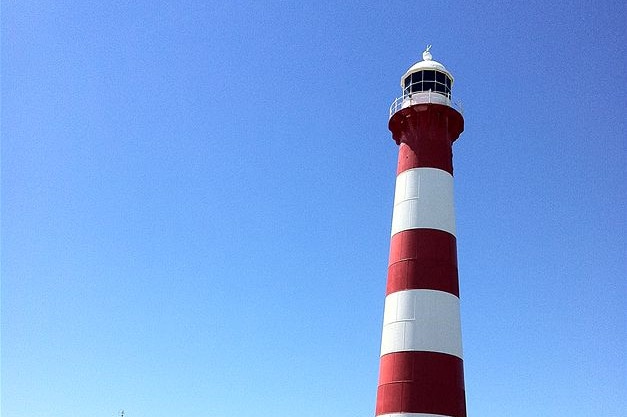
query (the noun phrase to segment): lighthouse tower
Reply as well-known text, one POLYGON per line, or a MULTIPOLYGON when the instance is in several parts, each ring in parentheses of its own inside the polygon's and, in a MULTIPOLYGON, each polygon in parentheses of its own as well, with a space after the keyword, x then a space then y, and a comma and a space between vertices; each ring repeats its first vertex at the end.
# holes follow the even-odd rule
POLYGON ((401 78, 402 96, 395 100, 390 109, 389 129, 399 148, 381 348, 380 369, 376 405, 376 415, 390 417, 466 417, 462 352, 453 186, 452 145, 462 132, 464 125, 461 109, 452 99, 451 92, 453 77, 443 65, 432 58, 429 45, 423 55, 423 60, 413 65, 401 78))

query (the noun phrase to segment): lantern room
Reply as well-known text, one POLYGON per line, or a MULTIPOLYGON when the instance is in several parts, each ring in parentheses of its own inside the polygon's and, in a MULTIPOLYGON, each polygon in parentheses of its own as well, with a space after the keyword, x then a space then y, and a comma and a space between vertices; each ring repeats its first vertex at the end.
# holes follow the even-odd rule
POLYGON ((451 107, 461 114, 463 113, 461 103, 452 99, 452 88, 454 80, 452 74, 446 69, 444 65, 434 60, 430 51, 431 45, 428 45, 426 49, 422 54, 423 60, 416 63, 408 69, 401 78, 402 95, 394 100, 390 108, 389 114, 390 119, 397 111, 420 104, 437 104, 451 107))
POLYGON ((427 92, 438 93, 443 95, 450 99, 453 80, 452 76, 441 63, 433 60, 430 51, 430 44, 423 53, 423 60, 415 64, 405 73, 401 79, 401 86, 403 89, 403 96, 407 96, 416 93, 427 92))

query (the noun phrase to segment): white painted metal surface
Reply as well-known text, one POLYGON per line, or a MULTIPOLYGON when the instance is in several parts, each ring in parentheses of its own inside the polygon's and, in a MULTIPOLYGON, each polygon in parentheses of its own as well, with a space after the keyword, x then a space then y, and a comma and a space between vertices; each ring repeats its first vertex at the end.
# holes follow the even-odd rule
POLYGON ((389 353, 405 351, 424 351, 445 353, 462 358, 460 311, 459 298, 447 292, 423 289, 401 291, 389 294, 385 300, 383 329, 381 351, 381 356, 389 353))
POLYGON ((434 168, 415 168, 403 172, 397 175, 392 222, 392 235, 405 230, 420 228, 428 228, 446 231, 456 236, 453 188, 453 176, 446 171, 434 168))
POLYGON ((395 99, 390 107, 389 114, 390 118, 399 110, 418 104, 439 104, 448 106, 453 108, 461 114, 463 114, 463 108, 461 102, 451 100, 449 97, 441 93, 430 91, 425 92, 418 92, 404 95, 395 99))
POLYGON ((405 78, 412 73, 424 70, 437 70, 448 74, 452 81, 454 81, 452 74, 446 69, 444 65, 436 61, 432 60, 424 60, 416 63, 408 69, 401 79, 401 87, 403 87, 402 83, 405 78))

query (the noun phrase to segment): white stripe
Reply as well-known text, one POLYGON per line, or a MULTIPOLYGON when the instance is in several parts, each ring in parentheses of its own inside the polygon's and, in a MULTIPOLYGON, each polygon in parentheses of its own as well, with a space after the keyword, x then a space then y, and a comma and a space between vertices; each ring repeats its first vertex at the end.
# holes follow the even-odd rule
POLYGON ((438 414, 416 413, 389 413, 387 414, 383 414, 375 416, 378 417, 452 417, 450 416, 438 414))
POLYGON ((443 170, 432 168, 415 168, 403 172, 397 176, 394 203, 394 208, 392 222, 392 235, 408 229, 427 228, 442 230, 450 233, 455 236, 455 222, 453 188, 453 178, 451 174, 443 170))
POLYGON ((420 289, 394 292, 388 295, 385 300, 383 327, 381 350, 381 356, 389 353, 405 351, 424 351, 437 352, 449 354, 462 358, 460 311, 459 298, 447 292, 434 290, 420 289))

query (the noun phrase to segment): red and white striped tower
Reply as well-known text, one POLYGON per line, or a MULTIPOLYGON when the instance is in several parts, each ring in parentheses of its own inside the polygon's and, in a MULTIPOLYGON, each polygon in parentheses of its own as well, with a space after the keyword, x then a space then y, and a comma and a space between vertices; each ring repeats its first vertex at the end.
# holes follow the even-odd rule
POLYGON ((382 336, 379 380, 376 405, 376 415, 390 417, 466 417, 463 370, 453 188, 452 144, 463 131, 464 123, 460 108, 451 99, 452 76, 443 65, 432 59, 429 46, 423 54, 423 60, 412 66, 401 78, 402 95, 390 107, 389 128, 396 143, 400 145, 396 180, 388 273, 382 336))

